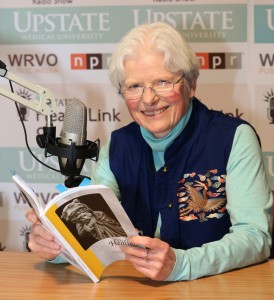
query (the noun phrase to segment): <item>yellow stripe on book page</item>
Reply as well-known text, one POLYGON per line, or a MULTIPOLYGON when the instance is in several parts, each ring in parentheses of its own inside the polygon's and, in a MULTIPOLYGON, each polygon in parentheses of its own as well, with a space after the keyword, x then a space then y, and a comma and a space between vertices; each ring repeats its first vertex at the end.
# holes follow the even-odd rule
POLYGON ((64 224, 56 213, 56 209, 59 207, 55 204, 50 207, 46 213, 46 216, 54 226, 60 233, 75 251, 82 259, 90 270, 93 272, 96 277, 100 278, 101 275, 105 268, 105 267, 101 262, 96 256, 90 248, 86 250, 83 248, 73 235, 64 224))

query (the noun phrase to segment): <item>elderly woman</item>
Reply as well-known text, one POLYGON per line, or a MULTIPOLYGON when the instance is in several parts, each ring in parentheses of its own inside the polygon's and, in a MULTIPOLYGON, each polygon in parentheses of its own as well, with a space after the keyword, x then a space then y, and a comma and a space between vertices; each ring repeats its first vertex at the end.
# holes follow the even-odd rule
MULTIPOLYGON (((164 23, 137 26, 124 37, 113 54, 110 64, 110 79, 125 102, 134 122, 112 133, 108 143, 101 149, 99 161, 92 173, 93 184, 105 184, 113 189, 133 223, 142 235, 129 238, 130 242, 144 247, 123 246, 123 250, 126 257, 138 271, 155 280, 167 281, 188 280, 219 273, 257 263, 269 257, 271 242, 271 215, 272 197, 263 165, 259 141, 254 129, 246 122, 209 109, 194 97, 199 70, 199 64, 195 54, 176 30, 164 23)), ((43 258, 52 259, 59 253, 59 247, 41 227, 34 225, 30 237, 29 247, 43 258)), ((28 219, 34 220, 33 214, 28 219)))

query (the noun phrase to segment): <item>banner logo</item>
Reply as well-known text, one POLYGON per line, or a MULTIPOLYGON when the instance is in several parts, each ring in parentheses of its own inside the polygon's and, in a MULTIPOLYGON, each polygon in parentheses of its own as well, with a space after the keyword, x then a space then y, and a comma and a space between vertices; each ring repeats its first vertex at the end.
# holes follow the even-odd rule
POLYGON ((19 53, 21 54, 9 54, 8 57, 8 63, 10 67, 10 72, 23 73, 55 73, 59 72, 58 65, 58 58, 56 54, 52 53, 47 54, 45 53, 42 54, 38 53, 29 53, 23 54, 19 53))
POLYGON ((91 54, 71 54, 71 69, 74 70, 98 69, 108 69, 109 60, 111 55, 112 54, 104 54, 98 53, 100 54, 95 53, 91 54))
POLYGON ((271 90, 271 91, 267 93, 264 97, 265 97, 264 100, 265 101, 268 103, 267 113, 267 117, 270 121, 270 124, 274 124, 274 93, 272 89, 271 90))
POLYGON ((148 7, 144 9, 138 8, 133 9, 133 14, 134 26, 144 23, 150 23, 158 21, 163 21, 178 29, 185 38, 190 42, 245 42, 247 39, 247 6, 239 4, 235 5, 231 4, 227 5, 225 4, 217 5, 196 5, 166 6, 148 7))
POLYGON ((264 67, 273 67, 274 65, 274 53, 270 54, 269 53, 265 54, 260 53, 259 56, 261 64, 264 67))
POLYGON ((12 44, 36 44, 107 43, 116 43, 120 40, 122 36, 132 28, 140 24, 161 21, 165 22, 178 29, 185 38, 190 42, 200 43, 209 42, 216 42, 220 43, 229 42, 247 42, 247 4, 219 4, 191 5, 179 3, 176 5, 138 5, 134 4, 126 5, 112 5, 106 6, 92 5, 69 7, 46 7, 20 8, 16 9, 12 8, 4 9, 0 10, 0 19, 5 26, 0 27, 1 44, 5 45, 12 44), (123 15, 123 21, 120 19, 123 15))
POLYGON ((200 68, 203 69, 241 69, 242 67, 242 53, 196 53, 200 63, 200 68))
POLYGON ((32 66, 30 67, 40 66, 38 67, 44 66, 48 66, 53 67, 57 65, 58 61, 58 59, 56 55, 52 53, 48 54, 33 54, 29 53, 27 54, 20 54, 8 55, 9 62, 12 67, 14 66, 25 67, 32 66))
POLYGON ((255 36, 254 39, 255 43, 273 43, 274 41, 274 5, 255 5, 254 10, 254 32, 255 36))
MULTIPOLYGON (((199 60, 201 69, 242 69, 242 53, 217 53, 219 52, 211 53, 204 53, 200 52, 196 54, 199 60)), ((86 54, 84 53, 74 53, 70 55, 70 66, 72 70, 95 70, 108 69, 109 61, 111 54, 91 53, 86 54)))
MULTIPOLYGON (((26 106, 19 103, 18 102, 19 111, 23 121, 28 121, 27 118, 29 115, 29 108, 26 107, 26 106)), ((16 91, 17 95, 30 101, 32 99, 32 95, 28 90, 21 88, 17 92, 16 91)))
POLYGON ((20 231, 20 234, 23 238, 23 248, 24 252, 31 252, 30 248, 28 247, 29 239, 29 235, 31 231, 31 226, 29 225, 24 226, 20 231))
POLYGON ((268 74, 273 74, 274 72, 274 53, 260 53, 259 55, 259 59, 261 67, 259 69, 259 73, 268 74))
MULTIPOLYGON (((50 202, 49 201, 59 194, 58 192, 54 193, 49 193, 49 192, 45 194, 46 193, 38 192, 40 193, 36 193, 36 194, 43 203, 44 205, 48 205, 46 204, 50 202)), ((15 192, 13 193, 16 204, 21 205, 28 205, 26 199, 22 193, 17 193, 15 192)))

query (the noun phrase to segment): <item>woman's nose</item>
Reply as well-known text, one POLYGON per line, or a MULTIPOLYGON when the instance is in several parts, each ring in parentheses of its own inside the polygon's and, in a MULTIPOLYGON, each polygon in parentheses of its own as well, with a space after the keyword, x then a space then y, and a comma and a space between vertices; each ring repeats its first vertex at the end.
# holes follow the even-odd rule
POLYGON ((158 98, 156 94, 155 95, 155 91, 151 88, 153 87, 148 86, 147 85, 144 89, 142 97, 142 101, 146 104, 148 105, 152 105, 157 99, 158 98))

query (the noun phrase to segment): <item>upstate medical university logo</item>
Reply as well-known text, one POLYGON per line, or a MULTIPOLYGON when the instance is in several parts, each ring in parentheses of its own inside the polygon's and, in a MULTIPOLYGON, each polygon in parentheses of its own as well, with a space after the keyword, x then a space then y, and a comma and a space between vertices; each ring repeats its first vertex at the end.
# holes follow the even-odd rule
MULTIPOLYGON (((207 52, 200 52, 196 54, 199 60, 201 69, 212 69, 210 70, 219 69, 242 69, 242 53, 236 53, 228 52, 230 53, 216 52, 209 53, 207 52)), ((97 69, 108 69, 109 61, 111 54, 93 53, 74 53, 70 55, 70 62, 72 70, 97 69)))
POLYGON ((221 42, 245 42, 247 39, 247 4, 234 4, 226 5, 222 4, 194 5, 183 5, 182 1, 176 1, 178 5, 169 5, 168 1, 160 5, 156 5, 158 1, 150 5, 138 5, 138 1, 126 5, 120 5, 116 4, 105 6, 87 4, 86 6, 66 7, 40 7, 21 9, 6 9, 0 10, 0 18, 7 18, 9 23, 5 23, 5 27, 0 28, 0 34, 1 38, 0 43, 5 44, 29 44, 62 43, 66 44, 73 43, 117 43, 126 32, 139 24, 163 21, 178 29, 185 38, 190 42, 221 42), (6 34, 6 28, 9 28, 9 35, 6 34), (120 16, 126 16, 123 21, 120 16))
MULTIPOLYGON (((247 6, 239 4, 235 5, 224 5, 220 4, 214 5, 177 5, 171 6, 167 4, 166 6, 162 5, 148 8, 132 8, 134 26, 143 23, 149 23, 157 21, 163 21, 180 30, 182 35, 190 42, 242 42, 246 41, 247 35, 246 25, 247 19, 247 6)), ((178 3, 184 1, 177 1, 178 3)))
POLYGON ((65 13, 57 9, 45 8, 42 10, 27 9, 24 11, 14 11, 13 14, 14 28, 16 32, 20 36, 20 40, 26 42, 30 41, 40 43, 55 41, 60 41, 66 43, 72 41, 83 42, 89 40, 101 40, 103 36, 103 33, 110 30, 109 19, 109 13, 100 11, 97 12, 91 9, 79 11, 72 8, 67 8, 65 13))

